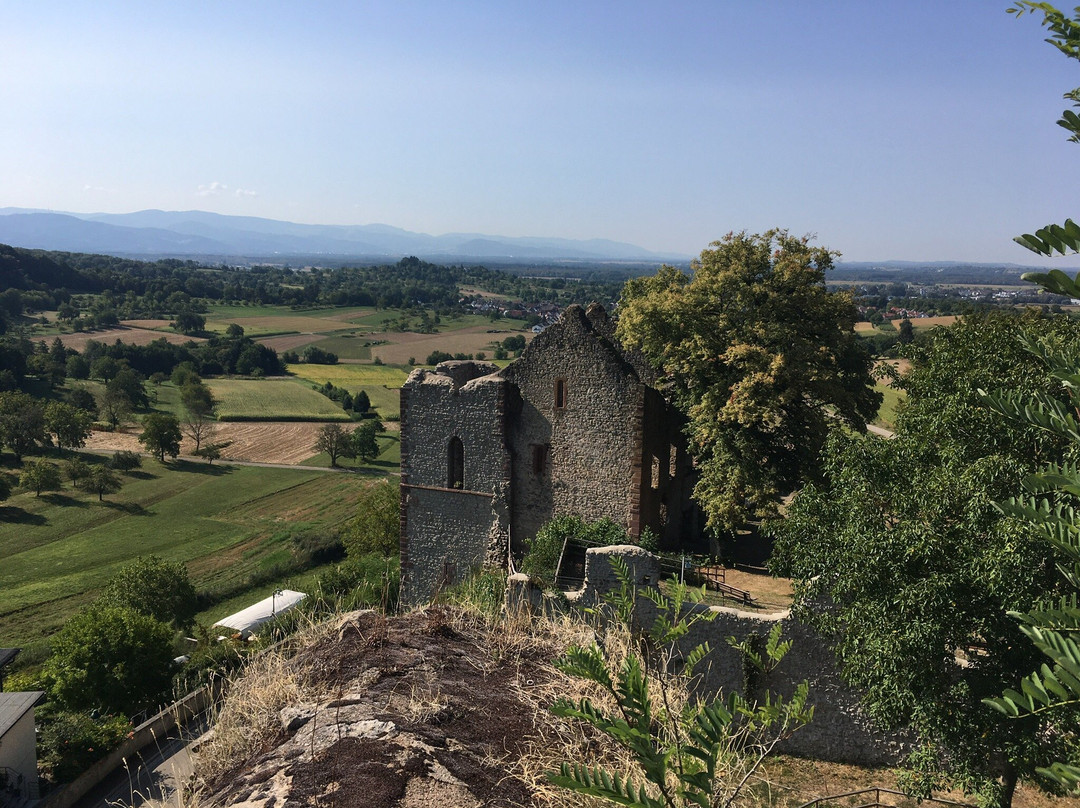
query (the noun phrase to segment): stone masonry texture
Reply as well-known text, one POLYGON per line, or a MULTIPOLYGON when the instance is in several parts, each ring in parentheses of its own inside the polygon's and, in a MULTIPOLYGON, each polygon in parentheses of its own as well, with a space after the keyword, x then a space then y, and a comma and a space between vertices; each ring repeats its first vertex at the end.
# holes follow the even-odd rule
POLYGON ((682 435, 683 418, 650 384, 654 375, 639 357, 623 350, 614 337, 614 327, 603 308, 594 304, 587 309, 574 305, 532 341, 520 359, 501 371, 487 362, 443 362, 434 371, 414 370, 402 389, 402 518, 401 547, 404 603, 421 603, 480 565, 502 565, 523 554, 539 529, 555 515, 576 515, 588 520, 610 518, 636 537, 648 526, 668 548, 698 539, 703 521, 690 498, 693 471, 682 435), (460 441, 464 473, 459 487, 454 476, 456 441, 460 441))

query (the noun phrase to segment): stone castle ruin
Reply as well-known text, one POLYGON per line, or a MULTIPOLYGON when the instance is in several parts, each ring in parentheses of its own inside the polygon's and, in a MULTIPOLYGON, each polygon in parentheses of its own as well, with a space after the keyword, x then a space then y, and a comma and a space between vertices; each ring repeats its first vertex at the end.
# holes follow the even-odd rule
POLYGON ((433 370, 415 369, 401 390, 401 557, 403 602, 420 603, 483 564, 505 568, 511 558, 520 557, 543 524, 558 515, 577 515, 589 521, 609 517, 636 538, 648 526, 660 539, 661 546, 672 547, 699 537, 705 521, 692 499, 693 469, 682 432, 683 416, 651 385, 656 379, 643 359, 623 349, 614 336, 614 326, 602 306, 594 304, 585 309, 575 304, 531 342, 518 360, 501 370, 493 364, 473 361, 443 362, 433 370))

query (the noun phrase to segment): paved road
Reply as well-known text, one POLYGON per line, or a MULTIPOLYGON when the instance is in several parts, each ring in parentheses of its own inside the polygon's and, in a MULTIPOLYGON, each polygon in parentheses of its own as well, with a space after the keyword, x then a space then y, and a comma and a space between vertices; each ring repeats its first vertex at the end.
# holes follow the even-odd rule
POLYGON ((209 724, 209 710, 189 720, 185 727, 177 727, 165 737, 146 746, 138 756, 117 768, 96 787, 75 804, 72 808, 136 808, 150 801, 176 806, 180 805, 179 793, 193 771, 189 747, 207 731, 209 724))

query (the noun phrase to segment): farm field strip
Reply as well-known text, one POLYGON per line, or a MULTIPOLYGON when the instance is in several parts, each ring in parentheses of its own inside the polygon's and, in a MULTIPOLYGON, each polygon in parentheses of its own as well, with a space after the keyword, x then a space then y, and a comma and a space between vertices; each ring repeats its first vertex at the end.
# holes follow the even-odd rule
POLYGON ((408 377, 409 372, 401 368, 386 365, 362 364, 344 364, 326 365, 301 363, 288 365, 286 370, 300 378, 319 384, 329 381, 335 385, 349 389, 373 386, 400 387, 408 377))
POLYGON ((258 380, 213 378, 205 381, 216 399, 221 402, 217 409, 219 420, 286 420, 337 421, 350 420, 338 404, 316 392, 306 385, 294 379, 266 379, 258 380))
POLYGON ((103 504, 91 497, 15 495, 4 504, 7 513, 18 512, 19 523, 0 522, 0 631, 6 642, 20 642, 53 630, 124 564, 138 556, 153 554, 190 564, 196 586, 203 587, 211 573, 235 576, 255 570, 271 536, 311 523, 335 525, 350 517, 356 493, 368 480, 352 475, 333 475, 330 481, 324 473, 247 467, 208 468, 201 464, 180 463, 169 469, 158 465, 126 480, 124 488, 103 504), (246 546, 241 558, 228 560, 230 547, 246 546))

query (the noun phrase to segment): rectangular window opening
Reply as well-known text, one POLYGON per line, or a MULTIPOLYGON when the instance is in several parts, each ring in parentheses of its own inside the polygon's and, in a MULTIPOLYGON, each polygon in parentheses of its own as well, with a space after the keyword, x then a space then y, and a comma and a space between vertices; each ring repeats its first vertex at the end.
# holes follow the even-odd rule
POLYGON ((566 405, 566 380, 561 378, 555 380, 554 401, 554 405, 555 409, 563 409, 566 405))
POLYGON ((548 462, 549 445, 545 444, 532 446, 533 473, 538 474, 546 473, 548 462))

